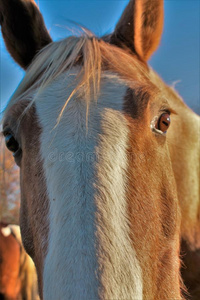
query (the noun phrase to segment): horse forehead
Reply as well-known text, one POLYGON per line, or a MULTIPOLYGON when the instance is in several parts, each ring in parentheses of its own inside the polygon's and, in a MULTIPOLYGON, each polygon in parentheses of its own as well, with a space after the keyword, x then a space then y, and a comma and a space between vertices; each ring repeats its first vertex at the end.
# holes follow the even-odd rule
MULTIPOLYGON (((142 106, 139 110, 137 108, 137 114, 141 113, 141 110, 147 108, 144 104, 144 97, 141 97, 143 89, 143 85, 130 79, 128 80, 121 77, 118 74, 107 71, 103 72, 101 76, 100 90, 98 95, 93 95, 93 86, 90 86, 90 90, 91 94, 89 104, 87 99, 84 99, 85 91, 83 86, 77 89, 77 75, 80 69, 74 66, 72 69, 62 74, 48 85, 42 92, 35 97, 35 104, 37 112, 40 116, 40 120, 50 120, 47 114, 47 110, 55 120, 70 97, 70 99, 65 110, 70 110, 70 107, 76 105, 80 108, 80 104, 82 103, 83 112, 85 112, 84 107, 88 105, 89 110, 88 112, 90 116, 91 111, 96 112, 95 110, 89 108, 90 107, 96 106, 97 110, 102 109, 126 110, 127 105, 133 102, 131 106, 133 108, 137 106, 142 106), (71 99, 71 96, 76 89, 78 90, 71 99), (140 91, 139 93, 133 92, 135 88, 140 91)), ((145 93, 147 97, 145 97, 146 104, 147 104, 150 98, 150 94, 146 91, 145 93)), ((56 124, 52 121, 53 128, 56 124)), ((45 121, 42 126, 45 126, 45 121)))
MULTIPOLYGON (((71 94, 76 90, 77 86, 76 78, 77 72, 77 68, 73 68, 73 69, 61 75, 40 93, 36 99, 35 104, 37 112, 40 116, 40 120, 45 120, 50 121, 46 112, 50 113, 55 120, 52 120, 52 125, 54 126, 57 124, 53 123, 57 119, 59 114, 67 101, 70 97, 70 100, 66 107, 65 111, 70 111, 72 107, 77 107, 77 109, 82 109, 82 112, 85 113, 85 109, 88 104, 89 110, 89 117, 92 112, 99 113, 97 112, 101 109, 109 109, 122 110, 126 92, 127 88, 127 84, 125 80, 120 79, 119 76, 109 73, 108 72, 104 73, 101 79, 101 83, 99 95, 97 97, 97 101, 95 96, 91 90, 90 100, 85 99, 85 92, 84 88, 80 87, 75 95, 71 98, 71 94), (97 108, 96 112, 93 108, 95 106, 97 108), (90 111, 90 106, 92 108, 90 111)), ((47 125, 45 122, 41 121, 43 125, 47 125)))
MULTIPOLYGON (((34 99, 34 103, 38 106, 37 103, 43 101, 43 105, 48 111, 49 104, 47 104, 47 97, 51 96, 51 99, 54 98, 54 102, 64 104, 70 94, 69 91, 73 92, 72 91, 77 88, 78 81, 77 78, 79 73, 82 66, 78 65, 73 67, 69 70, 63 73, 58 75, 55 79, 48 78, 48 85, 44 84, 40 90, 40 84, 44 81, 37 82, 33 82, 33 88, 31 87, 24 91, 23 82, 17 90, 10 102, 6 111, 5 116, 9 113, 9 117, 13 115, 18 118, 23 111, 28 102, 34 99), (21 90, 23 92, 20 97, 21 90), (37 89, 39 89, 39 93, 38 94, 37 89)), ((123 87, 130 90, 138 90, 141 92, 137 93, 127 93, 126 97, 122 97, 123 101, 122 103, 126 102, 126 106, 133 98, 133 94, 134 94, 135 104, 144 108, 143 104, 140 100, 143 89, 145 89, 148 84, 148 91, 155 89, 155 84, 151 82, 151 79, 144 78, 143 81, 136 79, 136 76, 131 75, 130 77, 126 75, 125 77, 118 74, 112 70, 108 70, 101 73, 101 81, 100 92, 107 96, 107 104, 109 107, 109 103, 115 107, 115 103, 112 101, 110 101, 110 97, 116 97, 118 92, 119 87, 123 87)), ((30 85, 26 82, 30 79, 30 74, 34 73, 34 63, 28 72, 29 73, 25 77, 25 85, 30 85)), ((84 89, 84 87, 78 88, 78 92, 76 95, 84 89)), ((135 71, 141 74, 141 70, 136 68, 135 71)), ((90 91, 92 91, 93 87, 91 84, 90 91)), ((93 96, 91 92, 91 100, 93 96)), ((52 110, 53 105, 50 105, 52 110)), ((146 97, 150 99, 152 97, 146 97)), ((147 90, 145 93, 148 94, 147 90)), ((141 112, 141 109, 138 110, 141 112)))

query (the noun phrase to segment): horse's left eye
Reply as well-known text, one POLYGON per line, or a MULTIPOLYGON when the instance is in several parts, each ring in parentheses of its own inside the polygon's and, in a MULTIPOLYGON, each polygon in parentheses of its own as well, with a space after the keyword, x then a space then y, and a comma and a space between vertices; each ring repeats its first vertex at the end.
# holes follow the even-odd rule
POLYGON ((5 136, 5 142, 6 146, 8 149, 10 151, 14 153, 16 153, 19 149, 19 145, 15 138, 14 137, 11 133, 7 133, 5 136))
POLYGON ((167 132, 167 131, 169 127, 171 122, 170 115, 167 113, 163 113, 158 120, 156 125, 155 128, 163 132, 163 133, 167 132))

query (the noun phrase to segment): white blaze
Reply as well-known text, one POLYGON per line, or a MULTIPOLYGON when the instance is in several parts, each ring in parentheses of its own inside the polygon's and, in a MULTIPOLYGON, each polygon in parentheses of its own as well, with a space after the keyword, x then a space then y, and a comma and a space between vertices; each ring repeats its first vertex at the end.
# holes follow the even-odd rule
MULTIPOLYGON (((127 218, 127 206, 125 197, 126 179, 125 171, 127 167, 126 149, 128 141, 128 130, 125 118, 122 113, 124 96, 127 88, 124 83, 115 76, 106 75, 102 80, 101 93, 98 99, 98 103, 91 101, 86 131, 86 103, 82 98, 71 99, 58 126, 52 130, 56 124, 56 120, 65 102, 74 88, 75 77, 64 74, 41 94, 36 101, 36 108, 42 128, 41 141, 41 153, 43 161, 50 204, 48 253, 45 260, 43 277, 44 283, 44 300, 55 300, 72 299, 76 300, 115 299, 142 299, 142 277, 140 267, 129 237, 129 230, 127 218)), ((76 74, 75 67, 70 73, 76 74)))

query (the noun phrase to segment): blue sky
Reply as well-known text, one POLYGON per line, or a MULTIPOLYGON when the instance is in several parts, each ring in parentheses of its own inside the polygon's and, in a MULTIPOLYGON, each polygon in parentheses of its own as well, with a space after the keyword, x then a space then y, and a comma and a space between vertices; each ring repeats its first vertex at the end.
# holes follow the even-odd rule
MULTIPOLYGON (((196 111, 200 113, 200 102, 199 98, 200 90, 199 84, 200 80, 199 45, 200 9, 200 0, 165 0, 165 22, 163 35, 160 47, 152 57, 149 63, 161 76, 169 85, 177 81, 176 88, 186 103, 196 111)), ((50 31, 51 35, 55 41, 65 37, 70 34, 67 29, 74 26, 69 20, 74 21, 86 27, 98 35, 100 35, 111 32, 128 2, 128 0, 94 0, 90 1, 82 0, 67 0, 63 1, 57 0, 37 0, 47 26, 50 31)), ((24 75, 24 73, 12 60, 6 50, 1 35, 0 37, 0 87, 1 105, 0 109, 2 110, 24 75)))

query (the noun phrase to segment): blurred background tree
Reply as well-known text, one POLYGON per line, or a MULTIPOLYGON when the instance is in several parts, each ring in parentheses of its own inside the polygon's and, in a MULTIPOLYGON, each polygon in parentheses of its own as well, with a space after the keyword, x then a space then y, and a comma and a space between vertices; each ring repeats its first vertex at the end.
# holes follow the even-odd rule
POLYGON ((19 168, 15 163, 11 153, 5 148, 4 138, 0 135, 0 221, 8 223, 19 224, 19 215, 20 199, 19 176, 19 168))

